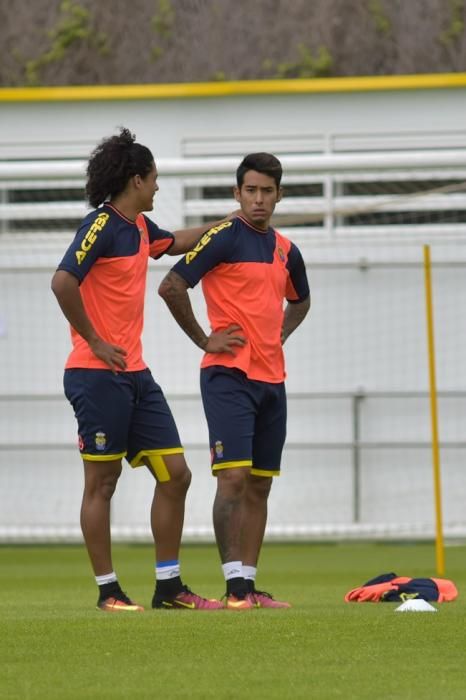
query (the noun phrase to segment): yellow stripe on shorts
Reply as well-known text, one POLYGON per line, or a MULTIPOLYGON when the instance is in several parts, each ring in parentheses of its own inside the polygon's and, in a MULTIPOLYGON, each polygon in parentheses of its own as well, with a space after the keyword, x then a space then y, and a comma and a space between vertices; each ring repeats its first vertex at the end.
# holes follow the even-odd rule
POLYGON ((140 451, 130 463, 132 468, 136 468, 145 464, 143 460, 144 457, 148 458, 151 470, 159 482, 166 482, 170 480, 170 476, 163 457, 167 455, 176 454, 183 454, 185 450, 181 447, 177 447, 175 448, 168 448, 157 450, 146 450, 140 451))

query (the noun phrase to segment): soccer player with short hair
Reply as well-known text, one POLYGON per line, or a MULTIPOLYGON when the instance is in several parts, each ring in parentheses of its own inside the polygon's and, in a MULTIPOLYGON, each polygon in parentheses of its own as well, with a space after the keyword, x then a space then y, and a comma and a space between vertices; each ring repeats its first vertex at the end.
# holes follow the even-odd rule
POLYGON ((141 212, 153 210, 153 199, 158 189, 157 171, 151 150, 135 141, 135 136, 123 127, 118 134, 103 140, 92 153, 87 168, 86 195, 94 209, 84 219, 53 277, 52 289, 64 314, 71 326, 72 348, 65 367, 64 388, 78 421, 79 447, 83 461, 85 482, 81 510, 81 528, 99 589, 98 609, 111 612, 138 612, 144 610, 123 592, 114 571, 111 552, 110 503, 121 472, 124 457, 132 467, 147 466, 157 481, 151 511, 151 525, 156 549, 156 586, 152 602, 154 608, 211 610, 224 607, 220 601, 208 600, 191 592, 182 582, 180 575, 179 554, 184 516, 185 499, 191 476, 173 417, 161 389, 143 360, 141 340, 148 258, 158 259, 164 254, 177 255, 191 249, 206 226, 169 233, 161 229, 141 212))
POLYGON ((268 498, 274 476, 278 476, 286 432, 285 366, 282 345, 304 319, 310 307, 310 294, 304 262, 299 249, 270 225, 271 216, 282 195, 281 181, 282 167, 275 155, 256 152, 245 157, 237 170, 237 185, 233 192, 242 209, 237 217, 210 229, 188 253, 174 266, 161 283, 159 290, 175 319, 196 345, 205 351, 201 364, 201 392, 209 430, 212 470, 218 481, 213 510, 214 529, 226 583, 226 607, 233 610, 247 610, 255 607, 282 608, 290 606, 255 588, 258 562, 266 526, 268 498), (211 328, 210 335, 205 334, 194 315, 187 290, 201 281, 211 328))

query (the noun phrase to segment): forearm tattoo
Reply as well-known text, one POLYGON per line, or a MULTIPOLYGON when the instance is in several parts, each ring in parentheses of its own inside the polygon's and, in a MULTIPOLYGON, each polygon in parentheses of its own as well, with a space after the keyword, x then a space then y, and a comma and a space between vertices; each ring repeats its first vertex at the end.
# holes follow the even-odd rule
POLYGON ((170 271, 163 281, 160 287, 160 294, 164 299, 173 316, 182 329, 199 348, 204 349, 208 342, 208 337, 203 330, 195 318, 185 283, 179 276, 170 271))

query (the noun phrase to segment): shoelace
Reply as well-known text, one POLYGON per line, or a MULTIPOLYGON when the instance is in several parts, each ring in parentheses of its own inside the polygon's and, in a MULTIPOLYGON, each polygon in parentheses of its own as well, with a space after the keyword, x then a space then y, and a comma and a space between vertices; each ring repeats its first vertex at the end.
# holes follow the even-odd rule
POLYGON ((261 595, 273 600, 273 596, 267 592, 253 589, 255 590, 252 591, 252 595, 261 595))
MULTIPOLYGON (((190 595, 197 595, 192 592, 192 591, 187 585, 183 585, 181 590, 180 593, 186 593, 190 595)), ((178 593, 177 595, 179 595, 178 593)))

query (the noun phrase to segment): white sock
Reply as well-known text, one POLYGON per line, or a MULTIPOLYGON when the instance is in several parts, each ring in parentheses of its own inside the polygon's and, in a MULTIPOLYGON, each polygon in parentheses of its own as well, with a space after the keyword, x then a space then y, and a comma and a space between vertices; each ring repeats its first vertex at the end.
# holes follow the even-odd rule
POLYGON ((227 581, 233 578, 243 577, 243 570, 241 561, 231 561, 233 562, 228 562, 222 565, 222 568, 225 580, 227 581))
POLYGON ((164 580, 168 580, 180 576, 180 567, 179 560, 169 560, 165 561, 160 561, 156 562, 155 570, 156 574, 156 579, 159 581, 164 580))
POLYGON ((111 573, 103 575, 98 576, 94 576, 98 586, 114 582, 118 581, 116 573, 113 570, 111 573))
POLYGON ((250 580, 254 582, 257 574, 257 567, 249 566, 244 564, 242 568, 243 572, 243 576, 246 580, 250 580))

